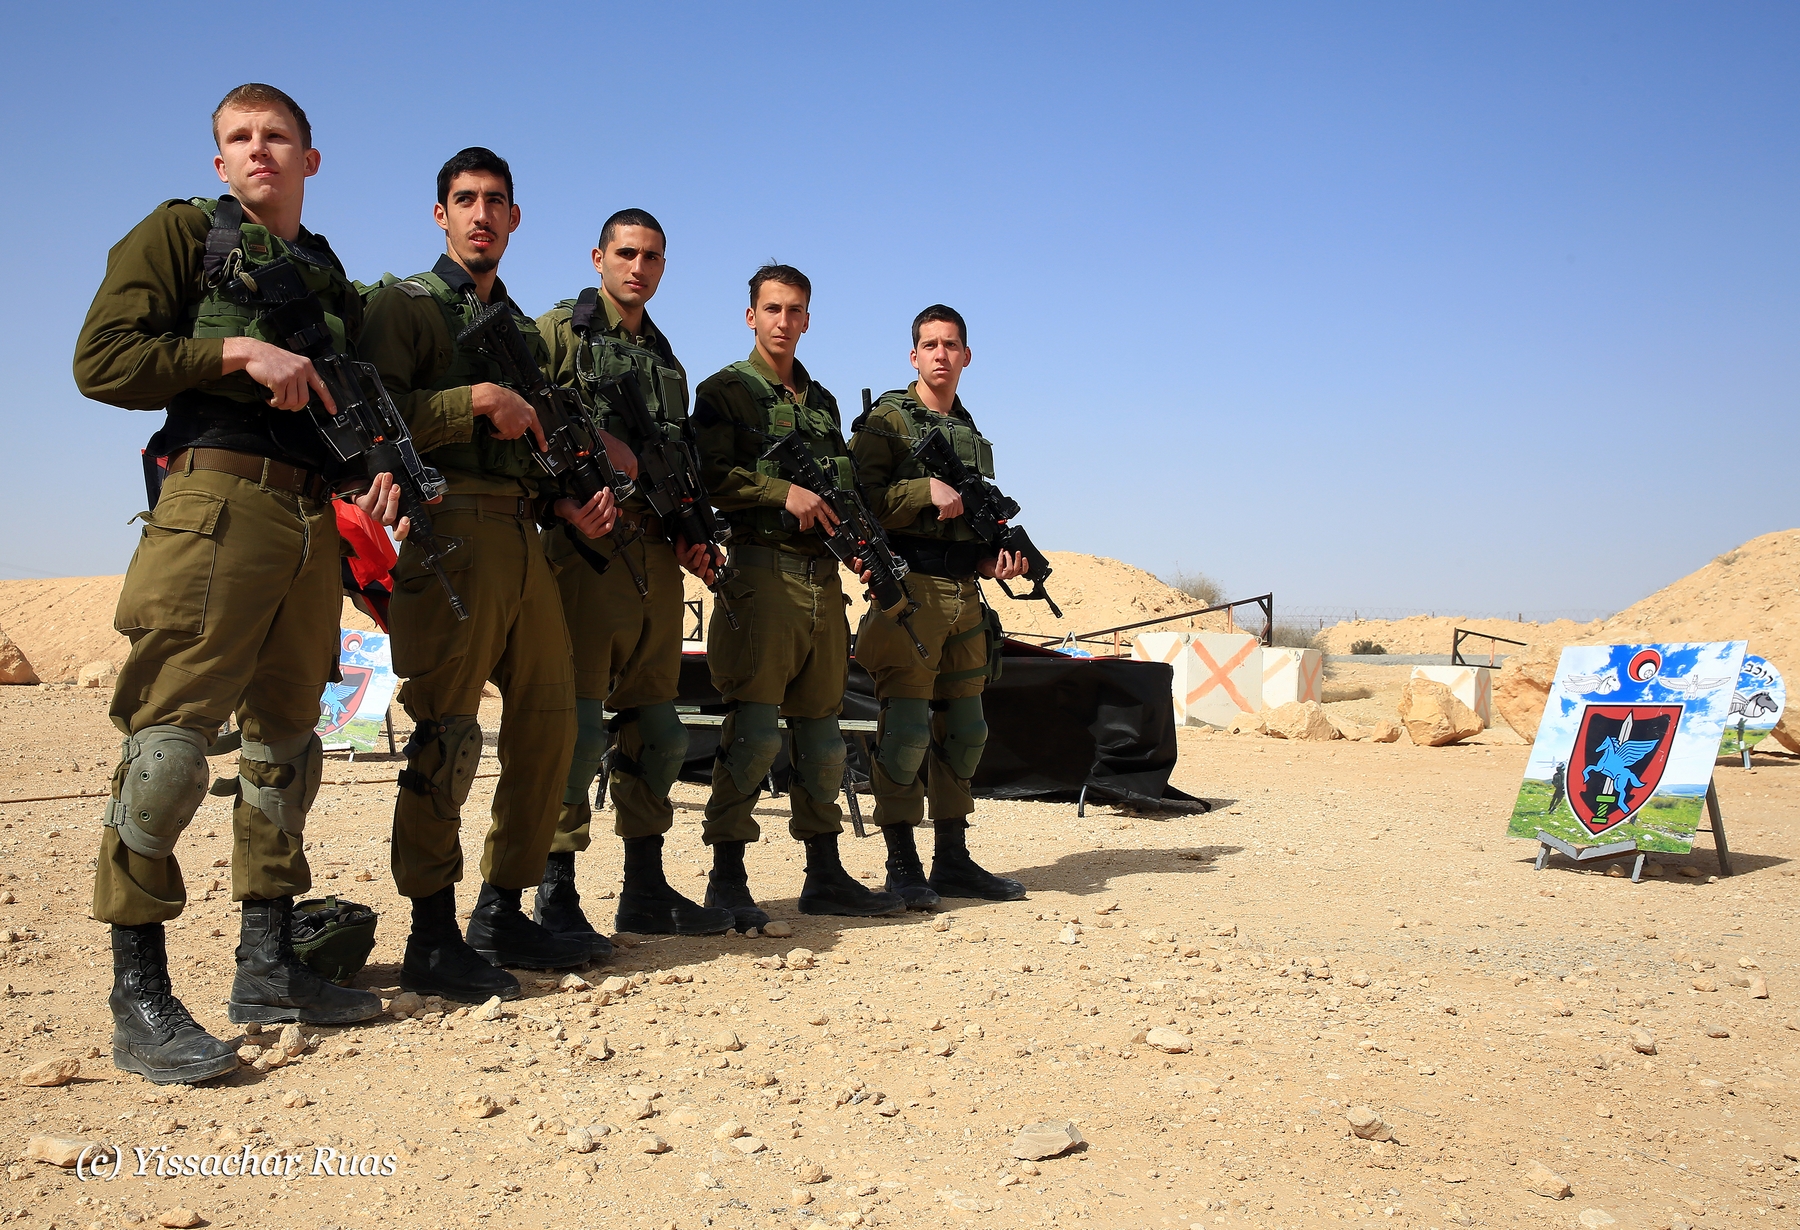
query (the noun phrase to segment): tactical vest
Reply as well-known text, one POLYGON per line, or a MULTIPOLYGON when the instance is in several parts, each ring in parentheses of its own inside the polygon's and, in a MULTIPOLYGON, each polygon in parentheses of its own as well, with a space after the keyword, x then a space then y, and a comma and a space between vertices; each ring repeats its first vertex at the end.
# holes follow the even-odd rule
MULTIPOLYGON (((955 453, 970 470, 991 481, 994 477, 992 444, 983 437, 970 419, 951 414, 939 414, 922 405, 905 390, 894 390, 883 394, 875 403, 874 410, 887 406, 898 410, 908 429, 908 453, 895 468, 889 481, 895 483, 920 478, 944 476, 931 474, 910 452, 932 429, 940 429, 948 434, 955 453)), ((893 530, 894 534, 952 541, 974 540, 976 536, 961 516, 946 523, 938 519, 936 507, 927 506, 911 524, 893 530)))
MULTIPOLYGON (((187 309, 187 337, 222 338, 245 336, 279 346, 282 340, 266 333, 254 310, 227 299, 218 289, 244 269, 253 269, 287 255, 324 310, 334 349, 341 353, 351 353, 347 338, 360 331, 363 301, 322 236, 307 235, 292 242, 282 240, 260 225, 245 220, 236 199, 191 198, 190 203, 205 212, 210 226, 204 267, 207 296, 187 309), (221 216, 221 202, 231 201, 221 216)), ((239 402, 262 403, 267 395, 253 389, 220 388, 216 394, 239 402)))
MULTIPOLYGON (((484 383, 501 383, 500 367, 475 347, 458 345, 455 340, 483 306, 473 294, 461 294, 435 273, 425 271, 394 284, 401 293, 432 298, 441 309, 450 342, 450 359, 431 387, 439 391, 484 383)), ((524 437, 504 441, 493 435, 490 419, 477 417, 471 442, 438 446, 430 451, 430 459, 439 468, 521 479, 542 474, 524 437)), ((534 323, 513 305, 513 320, 541 360, 542 344, 534 323)))
POLYGON ((596 393, 600 385, 616 378, 635 378, 652 419, 671 442, 684 439, 688 405, 687 379, 668 355, 608 334, 603 327, 606 317, 597 288, 587 288, 578 299, 560 301, 557 308, 571 311, 571 327, 577 343, 576 371, 584 402, 596 411, 594 418, 601 428, 641 452, 646 444, 596 393))
MULTIPOLYGON (((809 451, 828 475, 834 475, 839 486, 847 491, 854 488, 854 469, 848 450, 832 412, 836 404, 821 386, 813 385, 829 405, 813 407, 781 399, 777 389, 757 369, 751 360, 742 360, 723 369, 733 375, 757 403, 762 416, 760 426, 770 442, 780 437, 799 432, 809 451)), ((734 529, 775 541, 788 541, 804 536, 799 531, 783 525, 781 508, 760 507, 732 511, 724 514, 734 529)), ((756 474, 786 479, 778 465, 759 456, 768 447, 765 442, 752 468, 756 474)))

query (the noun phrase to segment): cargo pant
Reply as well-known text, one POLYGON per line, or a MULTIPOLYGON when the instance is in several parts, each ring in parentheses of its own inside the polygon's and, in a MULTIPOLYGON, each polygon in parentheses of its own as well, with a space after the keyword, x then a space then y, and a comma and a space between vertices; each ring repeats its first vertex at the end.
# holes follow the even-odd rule
MULTIPOLYGON (((582 542, 609 563, 602 574, 582 558, 565 532, 545 534, 545 551, 553 569, 574 654, 575 693, 579 701, 602 702, 616 715, 644 706, 672 702, 679 691, 684 583, 673 545, 665 539, 642 537, 620 549, 610 538, 582 542), (632 572, 645 579, 648 592, 640 596, 632 572)), ((615 809, 614 831, 622 839, 661 834, 673 827, 673 808, 667 797, 655 797, 640 777, 615 767, 607 784, 615 809)), ((559 853, 589 849, 592 812, 589 796, 603 747, 565 776, 565 790, 551 850, 559 853)), ((617 760, 635 764, 643 752, 643 739, 636 722, 624 722, 618 731, 617 760)), ((578 745, 575 757, 589 749, 578 745)))
MULTIPOLYGON (((848 675, 848 626, 838 564, 832 556, 805 556, 755 547, 732 552, 738 575, 723 588, 740 627, 733 629, 716 603, 708 624, 708 661, 713 684, 727 702, 776 704, 784 718, 834 718, 840 713, 848 675)), ((722 764, 716 762, 703 830, 706 843, 759 840, 761 830, 752 813, 758 794, 743 795, 722 764)), ((835 794, 829 799, 814 799, 795 779, 790 794, 790 835, 797 839, 843 831, 842 810, 835 794)), ((720 731, 720 747, 729 747, 735 735, 736 714, 730 714, 720 731)))
MULTIPOLYGON (((133 644, 115 685, 109 716, 121 732, 132 736, 151 726, 172 725, 195 731, 212 743, 223 721, 235 712, 245 738, 264 743, 295 737, 317 726, 321 697, 337 657, 340 599, 339 538, 330 502, 309 499, 218 471, 186 468, 168 476, 155 509, 148 513, 121 591, 114 624, 133 644)), ((125 927, 161 922, 180 916, 187 899, 177 857, 147 858, 124 845, 116 828, 103 827, 97 859, 92 912, 96 920, 125 927)), ((232 894, 237 901, 305 894, 312 885, 303 839, 276 826, 262 810, 239 799, 233 809, 232 894)), ((293 768, 240 761, 239 771, 257 786, 287 786, 293 768)), ((125 768, 123 760, 113 774, 113 796, 119 793, 125 768)))
MULTIPOLYGON (((859 627, 855 656, 874 681, 878 702, 899 697, 932 700, 931 743, 925 766, 909 785, 895 782, 878 759, 870 766, 874 824, 920 824, 925 819, 927 799, 931 820, 969 816, 974 806, 969 780, 958 778, 943 760, 944 715, 938 702, 981 694, 987 682, 989 655, 985 608, 976 580, 955 580, 914 573, 907 575, 906 586, 919 607, 909 621, 913 633, 929 655, 922 659, 907 634, 894 619, 871 607, 859 627)), ((882 705, 876 739, 877 748, 886 732, 887 707, 882 705)))
POLYGON ((500 771, 480 866, 483 880, 500 888, 521 889, 540 884, 555 827, 562 782, 574 742, 574 682, 571 651, 556 587, 534 523, 510 497, 450 495, 433 512, 436 532, 462 541, 442 562, 468 611, 467 620, 457 620, 440 585, 411 542, 403 545, 397 565, 390 617, 395 672, 405 678, 398 700, 419 726, 407 746, 408 773, 395 801, 391 862, 397 888, 406 897, 426 897, 462 879, 461 809, 481 751, 479 727, 463 744, 456 764, 449 763, 446 741, 429 733, 440 727, 465 732, 478 714, 483 684, 492 681, 502 694, 504 713, 497 740, 500 771))

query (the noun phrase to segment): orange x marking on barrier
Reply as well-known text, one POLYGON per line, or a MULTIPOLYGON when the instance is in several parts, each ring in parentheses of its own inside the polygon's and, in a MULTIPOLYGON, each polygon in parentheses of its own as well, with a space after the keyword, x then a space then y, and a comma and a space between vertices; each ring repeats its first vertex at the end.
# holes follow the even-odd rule
POLYGON ((1249 639, 1223 666, 1219 665, 1199 640, 1192 641, 1190 646, 1195 655, 1211 672, 1207 679, 1189 693, 1186 703, 1190 706, 1200 697, 1217 687, 1222 687, 1241 711, 1250 712, 1255 708, 1230 680, 1229 674, 1244 662, 1259 643, 1254 639, 1249 639))
POLYGON ((1310 671, 1307 667, 1305 655, 1302 655, 1299 665, 1301 686, 1299 690, 1299 699, 1303 701, 1310 700, 1322 700, 1321 691, 1322 655, 1314 661, 1310 671))

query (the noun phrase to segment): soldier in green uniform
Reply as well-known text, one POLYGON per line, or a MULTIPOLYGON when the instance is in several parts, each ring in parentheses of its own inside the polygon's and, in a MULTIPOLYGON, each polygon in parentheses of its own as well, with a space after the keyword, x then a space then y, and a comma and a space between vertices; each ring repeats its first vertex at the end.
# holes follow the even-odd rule
POLYGON ((794 358, 798 341, 809 325, 810 280, 793 267, 769 264, 752 276, 747 321, 756 338, 751 356, 709 377, 697 390, 695 415, 706 487, 732 527, 729 564, 738 574, 723 587, 739 623, 734 630, 715 605, 708 632, 708 660, 714 685, 733 708, 723 725, 703 829, 714 856, 707 902, 732 908, 746 927, 766 918, 748 889, 743 851, 761 833, 752 813, 764 780, 781 748, 780 718, 787 717, 793 748, 790 834, 806 846, 806 873, 799 905, 803 913, 868 917, 905 911, 900 895, 866 889, 843 869, 837 848, 843 815, 837 802, 846 754, 837 719, 847 681, 848 628, 837 562, 813 530, 817 522, 834 527, 836 519, 824 498, 786 480, 761 456, 777 436, 798 432, 822 467, 835 469, 846 488, 853 476, 835 399, 794 358))
MULTIPOLYGON (((410 426, 416 447, 449 483, 434 521, 439 534, 462 540, 443 562, 470 614, 459 622, 416 547, 402 547, 390 609, 395 673, 406 678, 399 699, 414 722, 394 811, 391 860, 398 891, 412 900, 412 923, 400 975, 404 988, 471 1002, 520 994, 518 980, 499 966, 545 969, 584 964, 588 945, 547 931, 521 912, 521 891, 540 882, 556 823, 558 790, 575 738, 573 668, 557 590, 539 538, 538 520, 567 523, 596 538, 609 530, 617 512, 607 491, 580 506, 541 478, 525 434, 545 446, 543 430, 530 403, 498 383, 495 364, 455 338, 484 304, 510 301, 496 269, 520 217, 508 164, 486 148, 474 147, 455 154, 438 173, 436 216, 448 249, 431 270, 384 287, 370 303, 363 347, 410 426), (501 769, 481 863, 482 885, 464 937, 456 926, 455 885, 462 877, 461 808, 469 794, 483 745, 478 713, 483 684, 497 685, 505 707, 497 744, 501 769)), ((513 318, 543 365, 547 357, 531 319, 513 306, 513 318)))
MULTIPOLYGON (((271 342, 254 315, 222 295, 226 277, 285 256, 294 262, 323 307, 337 344, 353 345, 361 322, 361 301, 324 239, 301 226, 304 183, 320 166, 305 114, 285 93, 263 84, 233 89, 214 112, 215 169, 230 195, 165 203, 116 244, 77 342, 73 375, 84 395, 125 409, 168 411, 146 454, 168 462, 121 591, 114 625, 133 642, 115 687, 109 715, 126 737, 101 832, 92 906, 95 919, 112 925, 114 1064, 160 1083, 203 1081, 237 1068, 234 1049, 199 1026, 172 991, 162 924, 182 914, 187 894, 174 849, 208 791, 207 752, 234 711, 243 734, 233 808, 232 892, 243 912, 228 1016, 235 1022, 352 1023, 380 1013, 378 996, 326 983, 296 958, 292 945, 293 898, 311 887, 302 831, 320 781, 319 700, 336 662, 340 603, 339 542, 331 499, 332 458, 303 410, 314 396, 331 403, 313 363, 271 342)), ((391 525, 396 497, 387 479, 358 502, 391 525)))
MULTIPOLYGON (((543 883, 537 895, 533 916, 543 927, 583 939, 596 959, 612 951, 581 910, 574 875, 575 854, 590 846, 590 792, 613 732, 618 736, 608 783, 625 852, 625 876, 614 923, 620 931, 655 934, 716 935, 734 926, 732 911, 698 905, 675 890, 664 877, 660 850, 674 819, 669 793, 687 753, 688 737, 675 708, 680 669, 683 566, 710 582, 715 550, 707 543, 689 544, 637 494, 626 501, 611 536, 583 544, 608 563, 604 573, 591 568, 565 534, 545 537, 575 655, 577 737, 543 883)), ((688 394, 686 372, 645 309, 664 275, 666 238, 659 222, 644 210, 626 209, 606 219, 591 258, 601 284, 559 304, 536 322, 549 348, 551 380, 578 388, 601 428, 639 452, 648 445, 600 394, 607 381, 634 381, 655 428, 675 440, 686 440, 688 394)))
POLYGON ((903 896, 911 909, 930 909, 944 896, 1010 901, 1026 894, 1020 882, 988 873, 970 858, 965 836, 973 803, 969 785, 988 737, 980 697, 989 673, 989 638, 997 636, 976 578, 1008 580, 1024 574, 1026 562, 1012 552, 987 550, 962 518, 962 499, 954 487, 925 471, 910 453, 931 429, 944 429, 967 468, 993 478, 992 450, 957 396, 958 383, 971 358, 964 319, 941 303, 923 310, 913 321, 911 362, 920 377, 905 389, 885 392, 855 429, 850 446, 860 480, 897 553, 909 562, 908 590, 921 609, 911 617, 912 633, 929 652, 924 660, 896 620, 871 607, 858 630, 855 658, 872 675, 881 707, 872 782, 875 818, 888 848, 886 888, 903 896), (927 879, 912 832, 925 818, 927 797, 934 831, 934 863, 927 879))

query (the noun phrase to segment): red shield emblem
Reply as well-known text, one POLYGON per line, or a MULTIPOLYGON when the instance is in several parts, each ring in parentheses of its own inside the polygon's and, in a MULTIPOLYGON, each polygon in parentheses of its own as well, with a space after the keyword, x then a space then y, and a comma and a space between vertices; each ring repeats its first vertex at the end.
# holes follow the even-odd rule
POLYGON ((1586 706, 1577 732, 1568 777, 1568 797, 1571 808, 1591 834, 1598 835, 1631 819, 1655 792, 1670 753, 1683 708, 1679 705, 1597 705, 1586 706))
POLYGON ((373 667, 340 663, 341 682, 328 682, 321 698, 321 722, 316 731, 322 738, 343 728, 355 715, 374 675, 373 667))

